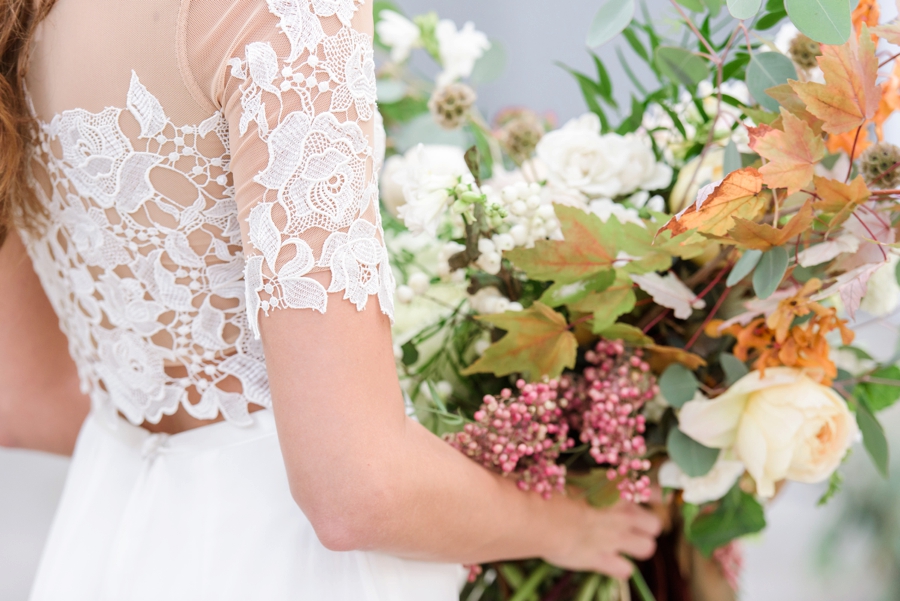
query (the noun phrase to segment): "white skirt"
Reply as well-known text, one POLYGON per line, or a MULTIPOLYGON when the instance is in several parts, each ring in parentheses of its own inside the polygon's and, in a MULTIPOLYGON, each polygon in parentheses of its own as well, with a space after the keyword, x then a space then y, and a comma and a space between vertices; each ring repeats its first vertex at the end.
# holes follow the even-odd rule
POLYGON ((332 552, 322 546, 308 520, 291 498, 271 410, 253 413, 255 424, 247 429, 222 422, 170 436, 154 435, 123 420, 112 426, 92 415, 87 419, 79 437, 65 488, 33 588, 30 601, 457 601, 466 572, 458 565, 411 561, 371 552, 332 552))

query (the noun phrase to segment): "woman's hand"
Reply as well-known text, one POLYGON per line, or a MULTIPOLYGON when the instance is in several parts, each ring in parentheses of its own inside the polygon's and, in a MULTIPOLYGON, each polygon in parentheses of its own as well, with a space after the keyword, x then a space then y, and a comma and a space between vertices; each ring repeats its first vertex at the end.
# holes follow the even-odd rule
POLYGON ((640 559, 647 559, 655 553, 656 544, 655 540, 661 530, 661 523, 658 517, 648 510, 629 502, 622 502, 607 508, 597 509, 584 504, 579 526, 568 540, 563 542, 560 550, 544 556, 548 562, 571 570, 600 572, 619 579, 628 578, 632 572, 633 566, 624 556, 640 559))

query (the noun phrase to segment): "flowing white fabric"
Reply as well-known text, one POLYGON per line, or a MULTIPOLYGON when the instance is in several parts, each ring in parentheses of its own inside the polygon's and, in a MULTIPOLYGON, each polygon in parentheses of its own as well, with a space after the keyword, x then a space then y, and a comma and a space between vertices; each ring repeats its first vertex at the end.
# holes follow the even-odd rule
POLYGON ((252 413, 253 424, 243 428, 224 422, 171 436, 153 435, 122 420, 114 425, 91 416, 83 427, 59 511, 54 522, 30 601, 456 601, 465 573, 461 566, 410 561, 368 552, 330 552, 320 544, 310 524, 291 498, 270 410, 252 413))

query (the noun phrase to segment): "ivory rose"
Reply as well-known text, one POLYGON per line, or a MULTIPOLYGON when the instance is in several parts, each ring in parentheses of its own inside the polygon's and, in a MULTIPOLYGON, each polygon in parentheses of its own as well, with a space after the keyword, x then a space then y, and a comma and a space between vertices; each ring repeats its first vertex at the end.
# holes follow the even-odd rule
POLYGON ((672 171, 666 164, 657 163, 649 143, 636 134, 619 135, 613 133, 602 135, 599 118, 591 112, 570 121, 560 129, 546 134, 536 146, 537 159, 546 166, 550 185, 556 188, 574 190, 589 198, 611 198, 632 193, 639 189, 654 190, 667 187, 671 181, 672 171))
POLYGON ((679 418, 681 431, 708 447, 730 450, 735 458, 742 461, 757 483, 757 493, 764 497, 773 497, 776 483, 784 479, 813 483, 826 480, 840 464, 850 445, 858 436, 857 426, 843 399, 832 389, 816 382, 800 370, 783 367, 765 369, 765 378, 757 370, 740 379, 722 395, 711 401, 690 401, 682 407, 679 418))

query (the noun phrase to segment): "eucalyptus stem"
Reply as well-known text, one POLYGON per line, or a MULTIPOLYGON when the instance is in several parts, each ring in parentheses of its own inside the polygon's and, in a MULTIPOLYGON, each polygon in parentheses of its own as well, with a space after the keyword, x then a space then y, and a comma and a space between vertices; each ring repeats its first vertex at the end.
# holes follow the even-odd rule
POLYGON ((539 567, 534 570, 516 591, 509 601, 527 601, 537 598, 536 591, 539 586, 550 574, 554 567, 550 564, 544 562, 539 567))
POLYGON ((634 566, 634 570, 632 576, 631 581, 637 591, 641 601, 656 601, 654 596, 637 566, 634 566))

